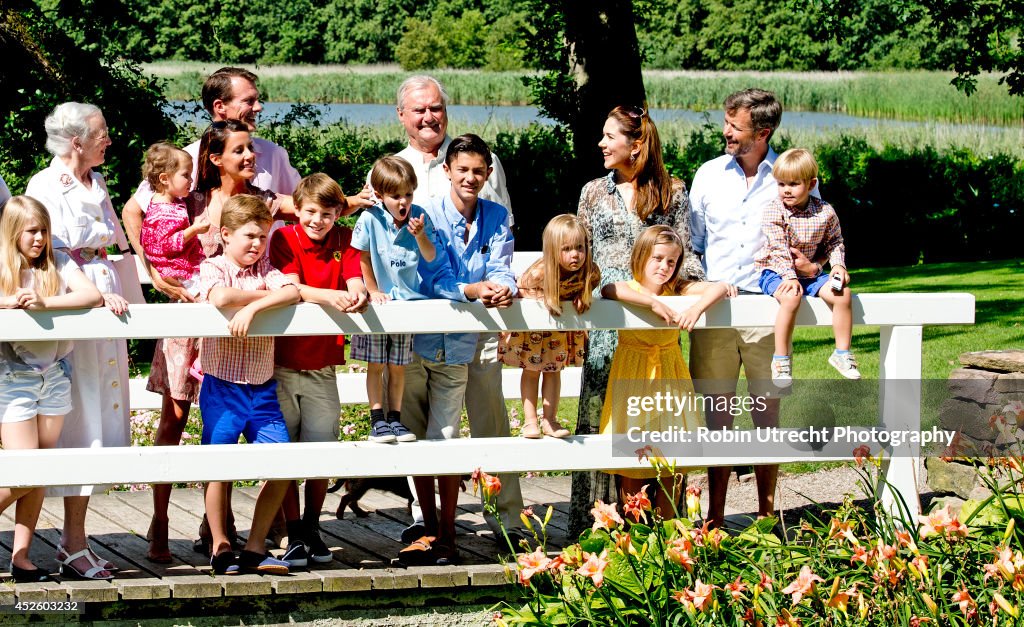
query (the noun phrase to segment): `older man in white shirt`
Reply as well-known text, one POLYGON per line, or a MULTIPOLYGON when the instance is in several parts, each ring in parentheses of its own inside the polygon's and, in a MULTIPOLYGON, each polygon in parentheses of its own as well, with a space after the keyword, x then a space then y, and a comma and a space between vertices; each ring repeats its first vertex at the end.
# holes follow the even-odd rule
MULTIPOLYGON (((417 75, 406 79, 397 90, 397 114, 409 138, 409 146, 396 154, 411 164, 416 172, 418 184, 413 197, 413 203, 427 207, 430 198, 439 198, 448 193, 451 184, 443 168, 447 149, 452 140, 447 133, 448 121, 447 114, 448 96, 439 81, 427 75, 417 75)), ((507 189, 504 170, 498 157, 492 152, 492 172, 478 197, 498 203, 508 209, 512 224, 515 220, 507 189)))
MULTIPOLYGON (((696 173, 690 190, 692 246, 701 257, 708 281, 732 282, 743 293, 760 293, 754 257, 764 243, 762 213, 766 204, 779 195, 772 168, 777 155, 768 142, 781 121, 782 108, 773 93, 758 89, 749 89, 730 95, 725 101, 724 137, 726 141, 725 154, 703 164, 696 173)), ((770 327, 695 330, 691 335, 690 369, 697 389, 703 394, 730 399, 735 393, 741 364, 746 375, 749 396, 766 397, 765 409, 750 411, 756 427, 773 427, 779 424, 778 389, 771 384, 770 365, 774 349, 774 335, 770 327)), ((722 525, 730 467, 709 468, 709 509, 707 519, 714 527, 722 525)), ((759 516, 773 516, 778 465, 763 465, 755 468, 759 516)), ((726 411, 708 411, 707 422, 710 429, 733 428, 733 417, 726 411)), ((795 251, 794 258, 797 271, 801 276, 814 276, 820 268, 795 251)), ((716 400, 714 407, 731 407, 727 399, 724 405, 716 400)))

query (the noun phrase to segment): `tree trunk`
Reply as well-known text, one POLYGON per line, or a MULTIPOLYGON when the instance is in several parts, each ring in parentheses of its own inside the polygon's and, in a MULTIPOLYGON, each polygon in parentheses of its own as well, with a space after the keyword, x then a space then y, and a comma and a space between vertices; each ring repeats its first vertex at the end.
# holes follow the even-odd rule
POLYGON ((563 4, 564 8, 566 42, 569 48, 570 73, 575 78, 578 113, 572 123, 578 178, 579 183, 601 176, 604 172, 598 144, 608 112, 618 105, 645 106, 646 99, 631 0, 569 0, 563 4))

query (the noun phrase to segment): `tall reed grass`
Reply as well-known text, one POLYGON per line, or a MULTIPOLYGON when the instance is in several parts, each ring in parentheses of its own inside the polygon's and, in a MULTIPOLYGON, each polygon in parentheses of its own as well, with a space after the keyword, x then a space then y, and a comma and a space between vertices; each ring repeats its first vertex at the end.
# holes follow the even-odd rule
MULTIPOLYGON (((650 106, 657 108, 718 109, 727 94, 755 85, 775 91, 788 111, 840 112, 858 116, 903 120, 937 121, 961 124, 1018 125, 1024 124, 1024 99, 1011 97, 994 76, 980 76, 976 93, 968 98, 950 85, 951 75, 938 72, 844 73, 650 72, 644 77, 650 106)), ((397 86, 409 73, 378 67, 352 69, 336 66, 334 71, 296 67, 290 72, 284 67, 266 68, 261 81, 265 97, 269 101, 324 103, 393 103, 397 86)), ((444 83, 454 104, 499 105, 529 105, 530 92, 521 79, 527 74, 515 72, 474 72, 445 70, 432 73, 444 83)), ((166 81, 166 93, 169 99, 197 100, 206 67, 160 64, 147 67, 166 81)))

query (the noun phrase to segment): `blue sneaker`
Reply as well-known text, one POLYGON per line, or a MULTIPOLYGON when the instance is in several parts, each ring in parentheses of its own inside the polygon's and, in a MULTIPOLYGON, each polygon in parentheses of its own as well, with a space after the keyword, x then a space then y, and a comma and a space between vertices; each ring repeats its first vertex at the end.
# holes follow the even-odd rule
POLYGON ((417 441, 417 436, 408 429, 399 421, 394 421, 389 424, 391 432, 394 434, 395 438, 398 442, 412 442, 417 441))
POLYGON ((373 423, 368 437, 368 441, 380 443, 392 443, 396 442, 396 436, 388 422, 381 420, 378 421, 373 423))

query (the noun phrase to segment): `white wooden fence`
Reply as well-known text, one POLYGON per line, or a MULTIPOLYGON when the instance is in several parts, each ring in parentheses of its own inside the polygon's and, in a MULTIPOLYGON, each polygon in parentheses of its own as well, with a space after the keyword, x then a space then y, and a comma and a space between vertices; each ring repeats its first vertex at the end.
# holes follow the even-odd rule
MULTIPOLYGON (((501 438, 425 441, 395 446, 362 442, 285 444, 272 447, 235 445, 7 451, 0 452, 0 486, 42 486, 101 483, 145 483, 337 477, 463 474, 480 467, 489 472, 508 472, 644 468, 647 461, 612 455, 611 436, 596 435, 535 441, 518 438, 501 438)), ((586 314, 578 315, 570 307, 562 317, 553 319, 539 301, 517 301, 507 309, 486 309, 478 304, 434 300, 373 305, 362 315, 349 315, 306 303, 259 314, 250 329, 253 335, 316 335, 394 332, 493 332, 501 330, 638 329, 664 328, 664 323, 648 311, 599 299, 586 314)), ((892 392, 895 381, 921 379, 922 326, 974 323, 974 298, 971 294, 864 294, 853 297, 854 324, 880 326, 880 423, 887 429, 916 428, 920 421, 920 399, 892 392)), ((0 311, 0 340, 189 337, 227 337, 227 322, 235 310, 219 310, 208 304, 134 305, 126 316, 117 317, 104 308, 58 312, 0 311)), ((762 296, 742 296, 712 307, 697 327, 771 326, 778 306, 773 300, 762 296)), ((916 459, 893 457, 885 470, 888 481, 917 513, 916 459)), ((831 312, 820 299, 808 299, 801 308, 796 324, 804 326, 831 326, 831 312)), ((697 464, 693 458, 675 460, 681 465, 734 465, 735 457, 704 457, 697 464)), ((744 459, 744 463, 776 463, 806 459, 806 455, 795 448, 792 458, 744 459)), ((673 297, 663 299, 674 308, 688 307, 697 297, 673 297)), ((887 490, 879 496, 891 504, 893 495, 887 490)))

